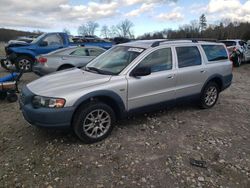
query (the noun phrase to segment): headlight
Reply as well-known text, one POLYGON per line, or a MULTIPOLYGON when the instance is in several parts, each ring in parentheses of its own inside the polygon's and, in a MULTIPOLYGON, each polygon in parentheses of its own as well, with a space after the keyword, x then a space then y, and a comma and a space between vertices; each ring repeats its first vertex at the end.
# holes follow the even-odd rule
POLYGON ((34 108, 44 107, 47 108, 60 108, 64 107, 66 101, 64 100, 66 99, 58 98, 53 98, 38 96, 34 96, 32 102, 34 108))

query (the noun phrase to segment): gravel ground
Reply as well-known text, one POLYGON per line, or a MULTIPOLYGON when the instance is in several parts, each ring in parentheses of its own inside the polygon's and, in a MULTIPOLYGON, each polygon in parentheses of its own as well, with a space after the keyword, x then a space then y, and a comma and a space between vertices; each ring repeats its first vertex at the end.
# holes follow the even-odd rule
MULTIPOLYGON (((39 129, 28 124, 22 117, 17 103, 10 104, 5 101, 0 101, 0 170, 0 187, 45 187, 49 188, 60 187, 95 187, 99 188, 106 187, 148 187, 152 188, 163 187, 219 187, 246 188, 250 186, 250 63, 234 70, 234 78, 232 86, 221 94, 218 103, 214 108, 207 110, 202 110, 191 104, 184 104, 165 110, 141 115, 119 122, 110 137, 104 141, 93 145, 86 145, 80 142, 70 130, 53 130, 39 129), (190 158, 206 161, 205 167, 201 168, 190 164, 190 158)), ((37 78, 32 72, 23 76, 21 85, 37 78)), ((0 76, 7 73, 0 69, 0 76)))

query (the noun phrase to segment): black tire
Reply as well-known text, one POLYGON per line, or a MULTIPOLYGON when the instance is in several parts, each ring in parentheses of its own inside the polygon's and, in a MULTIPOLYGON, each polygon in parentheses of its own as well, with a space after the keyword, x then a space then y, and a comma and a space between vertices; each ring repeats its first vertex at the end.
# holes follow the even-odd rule
POLYGON ((31 58, 27 56, 18 56, 15 61, 15 65, 17 70, 19 71, 24 69, 25 68, 24 72, 30 72, 32 71, 32 67, 34 63, 34 60, 31 58))
POLYGON ((11 103, 16 102, 18 99, 18 97, 16 93, 11 93, 7 94, 7 101, 11 103))
POLYGON ((208 109, 213 107, 216 103, 219 97, 219 91, 220 91, 218 86, 219 85, 214 82, 209 82, 205 87, 202 92, 201 94, 200 101, 200 107, 203 109, 208 109), (209 92, 210 90, 211 92, 211 96, 208 96, 209 92))
POLYGON ((72 126, 76 135, 81 139, 84 143, 89 144, 93 143, 98 142, 108 137, 111 133, 113 129, 115 120, 115 114, 112 108, 106 104, 101 102, 95 101, 97 102, 89 102, 91 103, 81 105, 79 108, 75 113, 73 120, 72 126), (100 120, 101 118, 98 121, 97 118, 93 118, 94 117, 94 113, 99 114, 99 111, 103 112, 106 117, 107 118, 104 118, 102 113, 102 117, 108 121, 105 128, 104 121, 100 120), (98 134, 98 130, 100 135, 94 136, 89 135, 94 132, 94 128, 97 135, 98 134), (105 130, 101 131, 101 125, 105 130), (87 117, 91 116, 92 117, 91 119, 87 117))
POLYGON ((4 68, 4 69, 9 71, 10 69, 11 71, 11 67, 13 67, 12 63, 9 61, 11 60, 3 59, 1 61, 1 67, 4 68))
POLYGON ((5 100, 5 99, 7 96, 7 92, 1 91, 0 92, 0 100, 5 100))
POLYGON ((62 65, 62 66, 58 68, 58 71, 69 69, 74 67, 75 66, 67 65, 62 65))

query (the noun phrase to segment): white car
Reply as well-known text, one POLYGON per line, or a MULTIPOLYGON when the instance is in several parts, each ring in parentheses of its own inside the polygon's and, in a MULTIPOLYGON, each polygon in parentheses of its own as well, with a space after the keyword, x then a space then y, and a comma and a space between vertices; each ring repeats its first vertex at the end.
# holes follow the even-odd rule
POLYGON ((236 59, 237 62, 233 62, 239 66, 241 65, 241 62, 245 62, 250 60, 250 46, 244 40, 238 39, 228 39, 226 40, 221 40, 220 42, 224 43, 226 46, 230 54, 234 52, 232 51, 238 51, 239 53, 239 57, 237 58, 236 59))

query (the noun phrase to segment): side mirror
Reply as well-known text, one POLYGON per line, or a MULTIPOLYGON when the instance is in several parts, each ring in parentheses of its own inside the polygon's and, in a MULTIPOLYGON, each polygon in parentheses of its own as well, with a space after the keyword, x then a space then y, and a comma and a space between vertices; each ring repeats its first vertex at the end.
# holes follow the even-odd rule
POLYGON ((41 41, 39 44, 39 46, 44 47, 48 46, 48 42, 46 41, 41 41))
POLYGON ((151 68, 147 67, 138 67, 137 69, 136 67, 134 71, 132 71, 131 76, 136 77, 146 76, 151 74, 151 68))

